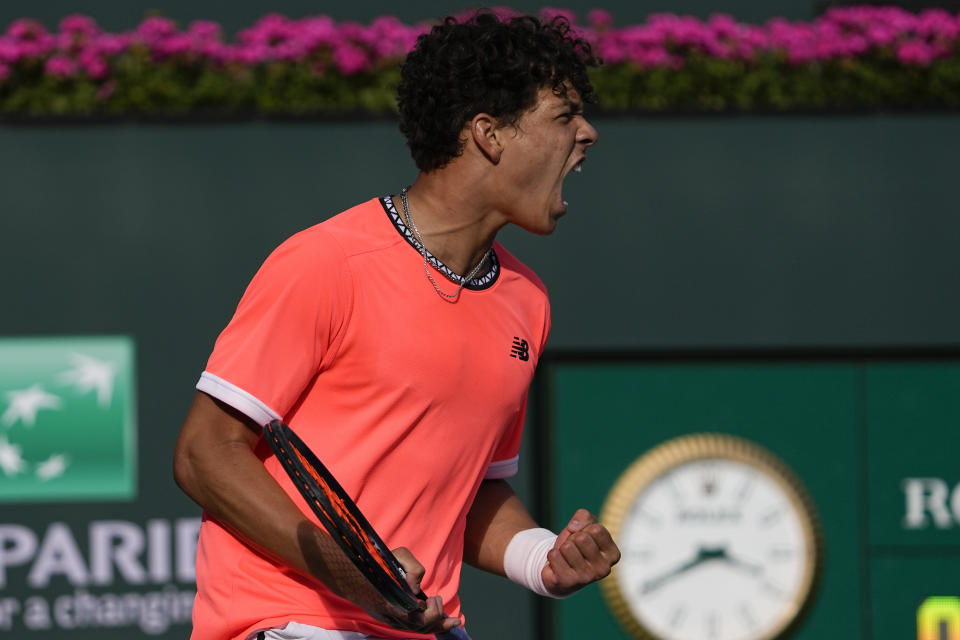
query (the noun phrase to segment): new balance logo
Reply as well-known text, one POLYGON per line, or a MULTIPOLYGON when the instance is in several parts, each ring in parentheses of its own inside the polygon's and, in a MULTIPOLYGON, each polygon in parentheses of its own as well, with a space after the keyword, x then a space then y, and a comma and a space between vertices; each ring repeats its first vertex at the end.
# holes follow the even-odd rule
POLYGON ((513 358, 517 358, 522 361, 529 361, 529 345, 527 341, 518 337, 514 337, 510 355, 513 358))

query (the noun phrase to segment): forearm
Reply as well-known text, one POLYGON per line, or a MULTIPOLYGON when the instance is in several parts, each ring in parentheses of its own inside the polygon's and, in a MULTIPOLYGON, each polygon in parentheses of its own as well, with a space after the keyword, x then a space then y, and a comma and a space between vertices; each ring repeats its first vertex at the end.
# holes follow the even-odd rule
POLYGON ((320 581, 339 593, 342 580, 356 572, 330 537, 304 515, 268 472, 252 451, 259 437, 256 427, 202 393, 198 393, 189 412, 176 447, 174 474, 178 485, 196 502, 215 518, 258 549, 297 571, 320 581))
POLYGON ((501 576, 505 575, 503 560, 507 547, 517 532, 538 527, 522 502, 516 495, 508 483, 503 480, 483 480, 467 517, 464 551, 464 560, 473 566, 501 576))
POLYGON ((505 481, 484 481, 468 515, 465 533, 465 560, 477 567, 496 574, 503 575, 537 593, 552 597, 564 597, 609 574, 611 568, 620 558, 619 550, 607 530, 586 510, 580 509, 558 535, 539 527, 505 481))

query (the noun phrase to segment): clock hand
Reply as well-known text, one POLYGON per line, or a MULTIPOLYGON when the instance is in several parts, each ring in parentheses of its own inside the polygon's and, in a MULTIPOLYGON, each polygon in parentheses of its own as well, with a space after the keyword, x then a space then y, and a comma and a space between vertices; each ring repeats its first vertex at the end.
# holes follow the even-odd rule
POLYGON ((729 554, 725 547, 719 549, 720 553, 718 559, 722 560, 733 566, 744 570, 753 575, 758 575, 764 571, 764 566, 753 564, 734 557, 729 554))
POLYGON ((725 549, 721 548, 710 548, 701 546, 698 550, 697 555, 693 558, 659 576, 648 580, 644 582, 641 588, 641 593, 645 594, 655 590, 661 586, 666 582, 682 574, 707 561, 717 559, 725 559, 726 555, 725 549))

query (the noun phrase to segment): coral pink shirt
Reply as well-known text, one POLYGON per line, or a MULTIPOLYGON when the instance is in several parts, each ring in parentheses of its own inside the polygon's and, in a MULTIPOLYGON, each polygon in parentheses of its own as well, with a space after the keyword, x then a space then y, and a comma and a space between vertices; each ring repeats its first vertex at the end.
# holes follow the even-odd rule
MULTIPOLYGON (((458 595, 465 518, 482 479, 512 476, 516 471, 528 387, 549 332, 549 307, 545 288, 538 278, 497 243, 493 272, 466 286, 455 304, 440 298, 424 272, 423 258, 389 198, 371 200, 291 237, 271 254, 248 287, 232 320, 220 335, 197 387, 263 424, 276 417, 285 420, 334 474, 390 548, 406 546, 428 570, 421 586, 427 595, 441 594, 447 615, 462 616, 458 595)), ((242 639, 255 630, 294 621, 328 629, 358 631, 386 638, 409 638, 411 634, 390 629, 323 587, 253 551, 205 513, 197 558, 198 594, 194 610, 194 640, 242 639)), ((306 514, 314 517, 263 442, 257 450, 267 469, 306 514)), ((434 277, 445 291, 453 293, 457 286, 434 271, 434 277)))

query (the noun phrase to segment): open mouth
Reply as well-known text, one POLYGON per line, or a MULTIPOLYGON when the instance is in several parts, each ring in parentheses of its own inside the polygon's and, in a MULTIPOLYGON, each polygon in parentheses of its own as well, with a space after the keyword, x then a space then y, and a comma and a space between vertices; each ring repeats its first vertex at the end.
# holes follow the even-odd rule
MULTIPOLYGON (((585 161, 585 157, 583 157, 575 163, 570 169, 567 174, 568 175, 573 172, 578 173, 582 173, 583 165, 585 161)), ((564 199, 562 199, 562 203, 564 208, 568 207, 568 202, 564 199)))

